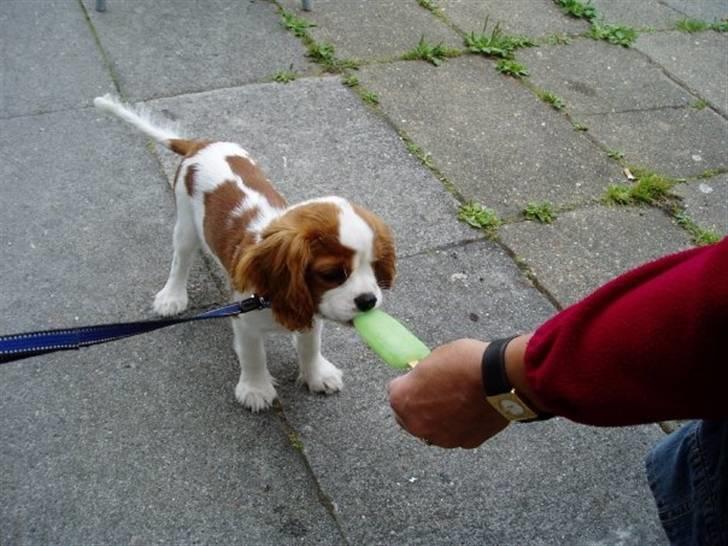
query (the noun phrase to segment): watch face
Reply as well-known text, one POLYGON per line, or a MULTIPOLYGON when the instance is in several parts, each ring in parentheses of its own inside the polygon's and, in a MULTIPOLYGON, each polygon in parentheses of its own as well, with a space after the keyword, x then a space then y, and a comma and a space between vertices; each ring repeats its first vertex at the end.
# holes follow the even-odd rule
POLYGON ((505 399, 500 401, 501 410, 515 418, 520 418, 524 416, 526 412, 524 408, 519 404, 515 401, 510 399, 505 399))
POLYGON ((504 417, 509 420, 514 421, 528 420, 536 418, 537 414, 516 394, 515 390, 511 390, 510 392, 486 397, 487 402, 504 417))

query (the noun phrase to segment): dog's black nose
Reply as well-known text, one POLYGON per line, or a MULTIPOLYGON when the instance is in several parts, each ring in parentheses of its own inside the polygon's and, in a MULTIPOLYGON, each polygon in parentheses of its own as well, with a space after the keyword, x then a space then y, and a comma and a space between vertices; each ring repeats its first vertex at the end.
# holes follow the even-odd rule
POLYGON ((377 297, 372 293, 364 293, 357 296, 354 300, 356 306, 361 312, 367 311, 371 309, 376 305, 377 301, 377 297))

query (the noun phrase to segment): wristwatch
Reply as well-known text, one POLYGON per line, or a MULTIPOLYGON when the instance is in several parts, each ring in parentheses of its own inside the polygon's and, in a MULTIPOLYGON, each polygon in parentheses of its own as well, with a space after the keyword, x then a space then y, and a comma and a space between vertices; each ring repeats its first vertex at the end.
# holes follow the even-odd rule
POLYGON ((512 337, 494 340, 487 347, 483 355, 481 367, 486 401, 504 417, 510 421, 527 422, 549 419, 553 415, 536 412, 529 405, 515 390, 508 379, 505 367, 505 351, 509 342, 518 336, 512 337))

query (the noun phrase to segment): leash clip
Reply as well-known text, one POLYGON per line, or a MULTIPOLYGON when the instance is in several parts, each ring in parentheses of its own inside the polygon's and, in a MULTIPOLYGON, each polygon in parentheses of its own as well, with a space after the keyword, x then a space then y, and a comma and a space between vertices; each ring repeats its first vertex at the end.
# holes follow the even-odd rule
POLYGON ((240 312, 244 313, 256 310, 259 310, 270 307, 270 301, 264 297, 253 294, 251 297, 246 299, 239 302, 240 312))

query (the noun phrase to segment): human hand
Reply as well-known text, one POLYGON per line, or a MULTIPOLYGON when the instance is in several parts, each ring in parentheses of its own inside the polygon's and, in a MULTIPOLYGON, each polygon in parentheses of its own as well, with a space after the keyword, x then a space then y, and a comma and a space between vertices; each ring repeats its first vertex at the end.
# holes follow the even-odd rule
POLYGON ((411 434, 431 444, 447 448, 475 448, 505 428, 510 422, 499 414, 485 399, 481 373, 481 360, 488 343, 471 339, 460 339, 437 348, 410 372, 391 381, 389 385, 390 404, 398 423, 411 434))

